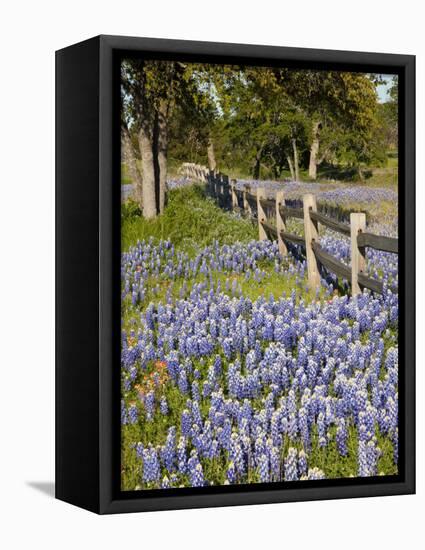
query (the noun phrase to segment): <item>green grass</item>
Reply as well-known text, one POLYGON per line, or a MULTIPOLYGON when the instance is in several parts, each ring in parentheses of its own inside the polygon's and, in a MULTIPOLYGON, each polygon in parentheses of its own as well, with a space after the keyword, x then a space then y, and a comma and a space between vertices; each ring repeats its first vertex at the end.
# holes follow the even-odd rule
MULTIPOLYGON (((398 151, 388 151, 386 163, 382 166, 372 166, 364 168, 365 178, 362 182, 356 169, 345 166, 327 166, 323 164, 318 167, 318 177, 316 181, 322 183, 329 183, 329 181, 351 183, 376 187, 384 187, 397 188, 398 151)), ((239 179, 252 179, 252 173, 246 166, 228 165, 225 163, 220 163, 220 171, 230 176, 228 177, 239 179)), ((175 158, 169 158, 168 163, 168 177, 172 179, 181 177, 180 170, 182 160, 175 158)), ((131 184, 132 182, 125 163, 121 163, 121 184, 131 184)), ((267 180, 276 179, 272 172, 266 165, 262 165, 261 170, 260 179, 267 180)), ((300 167, 300 181, 307 182, 314 181, 309 177, 308 168, 300 167)), ((284 168, 277 179, 282 180, 287 179, 291 179, 291 172, 284 168)), ((137 161, 139 168, 141 168, 140 161, 137 161)))
POLYGON ((205 192, 202 186, 194 185, 168 192, 168 201, 164 213, 153 220, 145 220, 133 202, 122 206, 122 232, 121 239, 123 252, 138 241, 152 237, 157 240, 170 240, 179 249, 191 253, 198 249, 217 241, 221 244, 232 244, 237 241, 247 242, 258 237, 258 231, 251 221, 229 214, 217 206, 212 199, 206 197, 205 192))
POLYGON ((127 167, 125 163, 123 163, 125 162, 121 163, 121 185, 130 184, 132 184, 132 181, 128 173, 127 167))

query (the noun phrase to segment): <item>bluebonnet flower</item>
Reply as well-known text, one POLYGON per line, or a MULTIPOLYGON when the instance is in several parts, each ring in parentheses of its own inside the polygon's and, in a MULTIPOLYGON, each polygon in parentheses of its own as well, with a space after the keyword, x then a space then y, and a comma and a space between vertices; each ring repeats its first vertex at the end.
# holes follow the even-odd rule
POLYGON ((377 461, 381 454, 381 450, 377 447, 376 442, 376 437, 367 442, 366 450, 367 475, 372 476, 377 474, 377 461))
POLYGON ((139 415, 137 407, 135 404, 131 404, 128 409, 128 423, 133 424, 134 424, 138 421, 138 417, 139 415))
POLYGON ((142 443, 140 442, 138 442, 135 447, 136 453, 136 455, 138 459, 142 459, 143 457, 143 453, 144 447, 142 443))
POLYGON ((336 443, 339 454, 343 456, 346 456, 348 452, 347 446, 348 432, 346 426, 346 420, 342 417, 338 417, 337 422, 336 439, 336 443))
POLYGON ((168 406, 167 401, 165 396, 164 395, 161 397, 160 404, 160 410, 161 414, 166 415, 168 414, 168 406))
POLYGON ((235 466, 233 462, 230 462, 228 467, 227 470, 226 476, 228 483, 232 484, 236 483, 237 479, 236 474, 236 470, 235 466))
POLYGON ((302 476, 306 475, 307 471, 307 460, 306 453, 302 449, 298 454, 298 471, 300 476, 302 476))
POLYGON ((279 481, 281 476, 281 472, 280 455, 279 448, 274 446, 270 445, 269 454, 270 472, 272 481, 279 481))
POLYGON ((391 437, 393 446, 393 460, 395 464, 398 464, 398 428, 396 428, 393 433, 391 437))
POLYGON ((186 447, 186 438, 183 436, 181 436, 178 443, 177 448, 177 455, 178 471, 183 474, 186 473, 187 464, 186 447))
POLYGON ((156 449, 150 445, 149 447, 144 449, 142 453, 143 463, 143 480, 147 483, 158 482, 160 477, 160 466, 156 449))
MULTIPOLYGON (((165 361, 165 382, 159 371, 151 373, 143 401, 147 420, 154 420, 156 399, 162 416, 155 419, 164 424, 165 432, 158 448, 139 443, 129 444, 142 463, 161 459, 162 474, 143 481, 153 487, 193 483, 204 482, 205 460, 212 461, 213 467, 227 459, 224 475, 229 483, 247 483, 247 471, 256 471, 260 479, 276 480, 287 477, 316 479, 325 474, 310 465, 311 434, 318 434, 315 445, 327 445, 334 428, 336 448, 341 456, 347 456, 352 437, 358 434, 358 475, 375 475, 380 454, 374 434, 392 440, 395 464, 398 460, 398 354, 397 343, 398 295, 388 290, 388 283, 397 284, 397 256, 367 249, 367 267, 369 276, 382 277, 386 286, 382 297, 367 291, 357 297, 335 296, 327 301, 307 303, 293 290, 290 297, 273 295, 252 300, 242 295, 234 275, 249 273, 250 280, 269 277, 261 268, 265 261, 276 267, 282 277, 298 278, 301 289, 305 283, 306 259, 281 262, 277 244, 269 241, 219 246, 218 242, 199 250, 193 257, 176 250, 169 241, 141 241, 122 255, 122 297, 130 313, 129 327, 122 331, 122 388, 121 421, 126 431, 126 424, 139 422, 138 406, 133 402, 136 380, 143 386, 154 361, 165 361), (168 282, 167 297, 148 304, 152 291, 151 278, 168 282), (292 448, 304 448, 297 455, 296 465, 291 475, 289 452, 281 468, 280 453, 287 440, 292 448), (220 280, 215 283, 217 271, 233 283, 231 295, 224 293, 220 280), (168 431, 177 416, 181 420, 174 434, 168 431), (191 449, 197 452, 189 469, 187 455, 191 449)), ((349 266, 350 260, 349 241, 326 231, 321 236, 321 245, 349 266)), ((323 274, 325 294, 333 291, 328 276, 323 274)))
POLYGON ((187 393, 188 391, 188 382, 187 378, 186 371, 183 366, 180 371, 178 379, 178 384, 179 388, 182 393, 187 393))
POLYGON ((181 431, 184 436, 189 436, 192 424, 192 417, 189 411, 190 410, 185 409, 182 411, 181 418, 181 431))
POLYGON ((165 475, 162 480, 161 484, 161 488, 165 489, 170 488, 170 482, 167 476, 165 475))
POLYGON ((308 474, 307 476, 309 480, 316 480, 325 479, 325 475, 323 471, 316 467, 313 468, 308 470, 308 474))
POLYGON ((243 454, 241 446, 238 440, 238 435, 234 431, 231 436, 230 443, 229 455, 236 468, 238 474, 241 478, 245 472, 245 463, 243 454))
POLYGON ((317 419, 317 426, 319 441, 319 447, 325 447, 327 444, 327 436, 325 420, 324 413, 320 412, 317 419))
POLYGON ((262 482, 269 482, 270 480, 269 462, 268 458, 266 454, 261 454, 258 460, 258 469, 261 483, 262 482))
POLYGON ((176 430, 175 426, 171 426, 168 431, 165 445, 162 449, 161 454, 162 459, 164 464, 166 468, 170 473, 175 470, 176 456, 176 430))
POLYGON ((200 394, 199 385, 197 381, 195 379, 192 384, 192 396, 193 400, 198 401, 200 401, 200 394))
POLYGON ((196 487, 202 487, 205 483, 202 465, 199 461, 198 456, 195 450, 193 450, 190 457, 188 461, 188 472, 190 480, 191 486, 196 487))
POLYGON ((298 454, 296 448, 290 447, 284 462, 284 477, 285 481, 295 481, 299 479, 298 472, 298 454))
POLYGON ((369 475, 368 460, 367 455, 367 445, 365 441, 359 438, 358 445, 358 476, 364 477, 369 475))
MULTIPOLYGON (((305 449, 310 451, 311 443, 310 436, 310 432, 308 418, 306 409, 304 407, 300 407, 298 415, 299 431, 300 429, 301 438, 305 449)), ((294 439, 294 437, 291 438, 294 439)))
POLYGON ((128 423, 128 416, 124 400, 122 400, 121 403, 121 424, 124 425, 128 423))
POLYGON ((153 391, 149 391, 146 395, 145 397, 145 401, 146 417, 148 421, 152 421, 153 420, 155 401, 155 396, 153 391))

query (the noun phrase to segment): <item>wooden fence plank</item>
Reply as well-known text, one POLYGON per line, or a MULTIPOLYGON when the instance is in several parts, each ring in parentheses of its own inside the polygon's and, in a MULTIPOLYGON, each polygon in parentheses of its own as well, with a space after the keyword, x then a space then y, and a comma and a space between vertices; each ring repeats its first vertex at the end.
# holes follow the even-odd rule
POLYGON ((265 190, 262 188, 257 188, 257 213, 259 233, 259 240, 267 240, 267 234, 261 222, 267 222, 267 217, 264 209, 263 208, 261 199, 265 199, 265 190))
POLYGON ((251 206, 251 211, 253 205, 256 210, 257 206, 257 202, 256 197, 255 199, 251 193, 248 193, 247 196, 247 200, 248 202, 251 206))
POLYGON ((223 207, 226 208, 231 208, 232 200, 230 187, 229 183, 229 179, 228 175, 224 174, 222 174, 223 188, 223 207))
MULTIPOLYGON (((358 283, 362 286, 369 289, 376 293, 383 294, 383 282, 369 277, 362 273, 358 273, 358 283)), ((394 291, 392 292, 397 292, 396 289, 391 289, 394 291)))
POLYGON ((285 206, 283 206, 280 210, 282 217, 283 215, 286 219, 287 218, 293 217, 292 218, 304 219, 304 212, 302 208, 296 208, 285 206))
POLYGON ((338 276, 343 278, 351 282, 351 268, 338 260, 332 255, 327 252, 316 242, 312 243, 312 248, 318 261, 328 270, 332 272, 338 276))
POLYGON ((266 199, 261 199, 261 205, 265 208, 269 208, 274 209, 275 207, 275 201, 265 198, 266 199))
POLYGON ((384 236, 377 235, 365 232, 361 232, 357 238, 358 246, 365 247, 370 247, 379 250, 391 253, 398 253, 399 251, 397 238, 392 238, 384 236))
MULTIPOLYGON (((350 284, 352 281, 352 273, 351 268, 347 266, 325 251, 322 248, 318 243, 313 243, 313 249, 319 262, 329 271, 340 277, 346 279, 350 284)), ((383 282, 371 278, 362 273, 358 273, 358 281, 360 285, 380 294, 383 294, 383 282)))
POLYGON ((252 210, 251 205, 249 201, 250 188, 249 186, 245 186, 243 192, 243 205, 244 211, 247 216, 252 216, 252 210))
POLYGON ((300 245, 305 247, 305 239, 304 237, 286 232, 281 232, 281 235, 284 240, 291 242, 297 245, 300 245))
POLYGON ((366 266, 365 253, 365 248, 358 245, 358 241, 357 238, 360 232, 364 231, 366 224, 366 217, 364 213, 351 213, 350 216, 351 244, 351 266, 352 274, 351 278, 352 292, 353 297, 362 292, 358 280, 358 274, 364 272, 366 266))
POLYGON ((311 290, 315 290, 320 287, 320 275, 315 254, 312 247, 312 243, 318 241, 318 231, 317 222, 311 219, 310 214, 311 211, 316 211, 317 209, 316 197, 310 193, 303 196, 304 216, 304 231, 306 246, 307 267, 308 275, 308 284, 311 290))
POLYGON ((340 223, 325 215, 318 212, 311 212, 311 218, 316 221, 324 225, 333 230, 346 235, 350 235, 350 226, 347 224, 340 223))
POLYGON ((251 193, 250 189, 251 188, 247 186, 248 190, 247 193, 247 199, 249 200, 253 200, 257 201, 257 194, 251 193))
POLYGON ((265 221, 261 221, 263 222, 260 222, 262 226, 266 231, 266 232, 274 237, 277 237, 278 232, 277 231, 276 227, 275 227, 267 222, 265 221))
POLYGON ((238 208, 239 207, 239 203, 238 198, 236 191, 236 181, 237 180, 233 179, 231 181, 231 193, 232 209, 234 210, 238 208))
POLYGON ((281 233, 286 231, 286 226, 285 219, 282 215, 280 211, 281 206, 284 206, 285 202, 284 197, 284 192, 279 190, 276 194, 275 204, 276 214, 276 224, 278 244, 279 251, 282 256, 286 256, 288 252, 286 244, 282 237, 281 233))

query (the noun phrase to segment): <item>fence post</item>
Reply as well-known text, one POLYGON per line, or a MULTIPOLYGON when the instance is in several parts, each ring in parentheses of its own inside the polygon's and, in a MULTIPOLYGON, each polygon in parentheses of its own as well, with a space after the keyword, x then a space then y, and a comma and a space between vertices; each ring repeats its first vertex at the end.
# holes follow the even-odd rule
POLYGON ((364 271, 366 266, 365 257, 365 248, 358 246, 357 238, 360 232, 364 231, 366 227, 366 217, 365 213, 351 213, 350 218, 351 253, 351 273, 352 295, 355 296, 362 292, 358 282, 358 274, 364 271))
POLYGON ((231 196, 230 192, 229 179, 227 175, 223 173, 222 177, 223 181, 223 207, 225 208, 229 208, 231 203, 231 196))
POLYGON ((264 210, 261 204, 261 199, 265 199, 266 197, 264 188, 257 188, 257 214, 259 233, 259 240, 267 240, 267 234, 263 226, 262 227, 262 222, 266 222, 267 218, 264 210))
POLYGON ((213 198, 215 198, 215 175, 214 171, 210 170, 209 173, 209 179, 208 177, 209 184, 209 188, 210 196, 213 198))
POLYGON ((220 203, 220 193, 221 189, 220 182, 220 174, 221 173, 217 172, 215 174, 215 189, 216 201, 219 205, 220 203))
POLYGON ((318 241, 318 231, 317 222, 313 221, 310 216, 310 211, 317 211, 316 197, 312 194, 308 194, 303 196, 304 225, 306 248, 308 279, 308 284, 311 290, 314 290, 320 287, 320 275, 316 257, 313 250, 312 245, 313 241, 318 241))
POLYGON ((276 218, 277 238, 279 251, 282 256, 287 255, 287 247, 285 242, 281 235, 281 232, 286 230, 285 218, 282 215, 280 211, 281 206, 285 206, 284 194, 283 190, 276 193, 276 218))
POLYGON ((249 194, 251 189, 249 185, 245 185, 243 189, 243 206, 246 216, 251 217, 252 215, 252 210, 249 202, 247 196, 248 192, 249 194))
POLYGON ((214 171, 212 171, 212 181, 213 197, 217 202, 218 192, 218 188, 217 173, 214 171))
POLYGON ((215 172, 211 170, 210 173, 210 189, 212 198, 214 198, 214 200, 216 195, 215 178, 215 172))
POLYGON ((223 184, 223 177, 221 173, 222 172, 218 172, 217 177, 217 197, 218 203, 220 207, 223 207, 223 191, 224 193, 223 184))
POLYGON ((232 210, 233 210, 237 209, 239 205, 236 190, 236 181, 237 180, 233 179, 231 181, 231 194, 232 206, 232 210))

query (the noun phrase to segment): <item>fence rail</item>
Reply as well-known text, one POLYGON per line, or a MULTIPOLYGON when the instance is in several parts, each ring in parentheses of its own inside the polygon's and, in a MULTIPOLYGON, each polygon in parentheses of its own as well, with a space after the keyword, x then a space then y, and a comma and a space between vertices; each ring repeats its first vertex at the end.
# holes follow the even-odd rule
POLYGON ((204 166, 198 164, 192 163, 183 163, 180 168, 179 172, 186 177, 194 179, 199 179, 200 181, 207 182, 207 178, 209 177, 209 170, 204 166))
POLYGON ((292 207, 284 206, 280 208, 280 214, 286 217, 291 217, 301 219, 305 218, 304 217, 304 213, 302 208, 298 208, 292 207))
POLYGON ((310 212, 310 216, 313 220, 322 224, 335 231, 346 235, 350 235, 350 225, 339 222, 325 215, 318 212, 310 212))
POLYGON ((350 281, 351 283, 351 268, 343 263, 327 252, 321 247, 319 243, 313 241, 312 247, 316 256, 320 262, 330 271, 334 272, 338 276, 350 281))
POLYGON ((303 195, 303 208, 292 207, 286 204, 283 191, 278 191, 274 199, 267 197, 265 190, 259 187, 253 194, 247 184, 242 190, 236 188, 236 180, 230 180, 226 175, 208 170, 206 167, 184 163, 181 169, 182 173, 188 177, 205 182, 208 194, 217 200, 221 207, 244 212, 246 216, 257 220, 260 240, 277 238, 280 254, 287 255, 287 242, 303 247, 306 253, 309 288, 315 289, 320 287, 319 265, 350 283, 353 295, 359 294, 363 287, 377 293, 383 294, 383 282, 365 275, 366 262, 365 248, 369 247, 377 250, 398 254, 398 239, 374 234, 366 232, 366 217, 364 213, 350 213, 350 224, 340 222, 327 215, 317 211, 316 197, 311 194, 303 195), (319 224, 349 237, 351 242, 351 266, 346 265, 322 248, 319 242, 319 224), (304 237, 286 231, 286 220, 291 217, 304 220, 304 237), (268 218, 275 220, 276 224, 271 224, 268 218))
POLYGON ((394 253, 398 254, 398 239, 384 236, 381 236, 365 232, 358 234, 357 240, 359 246, 369 247, 386 252, 394 253))
POLYGON ((283 231, 280 233, 283 239, 297 245, 305 247, 306 244, 305 239, 303 236, 301 236, 283 231))

